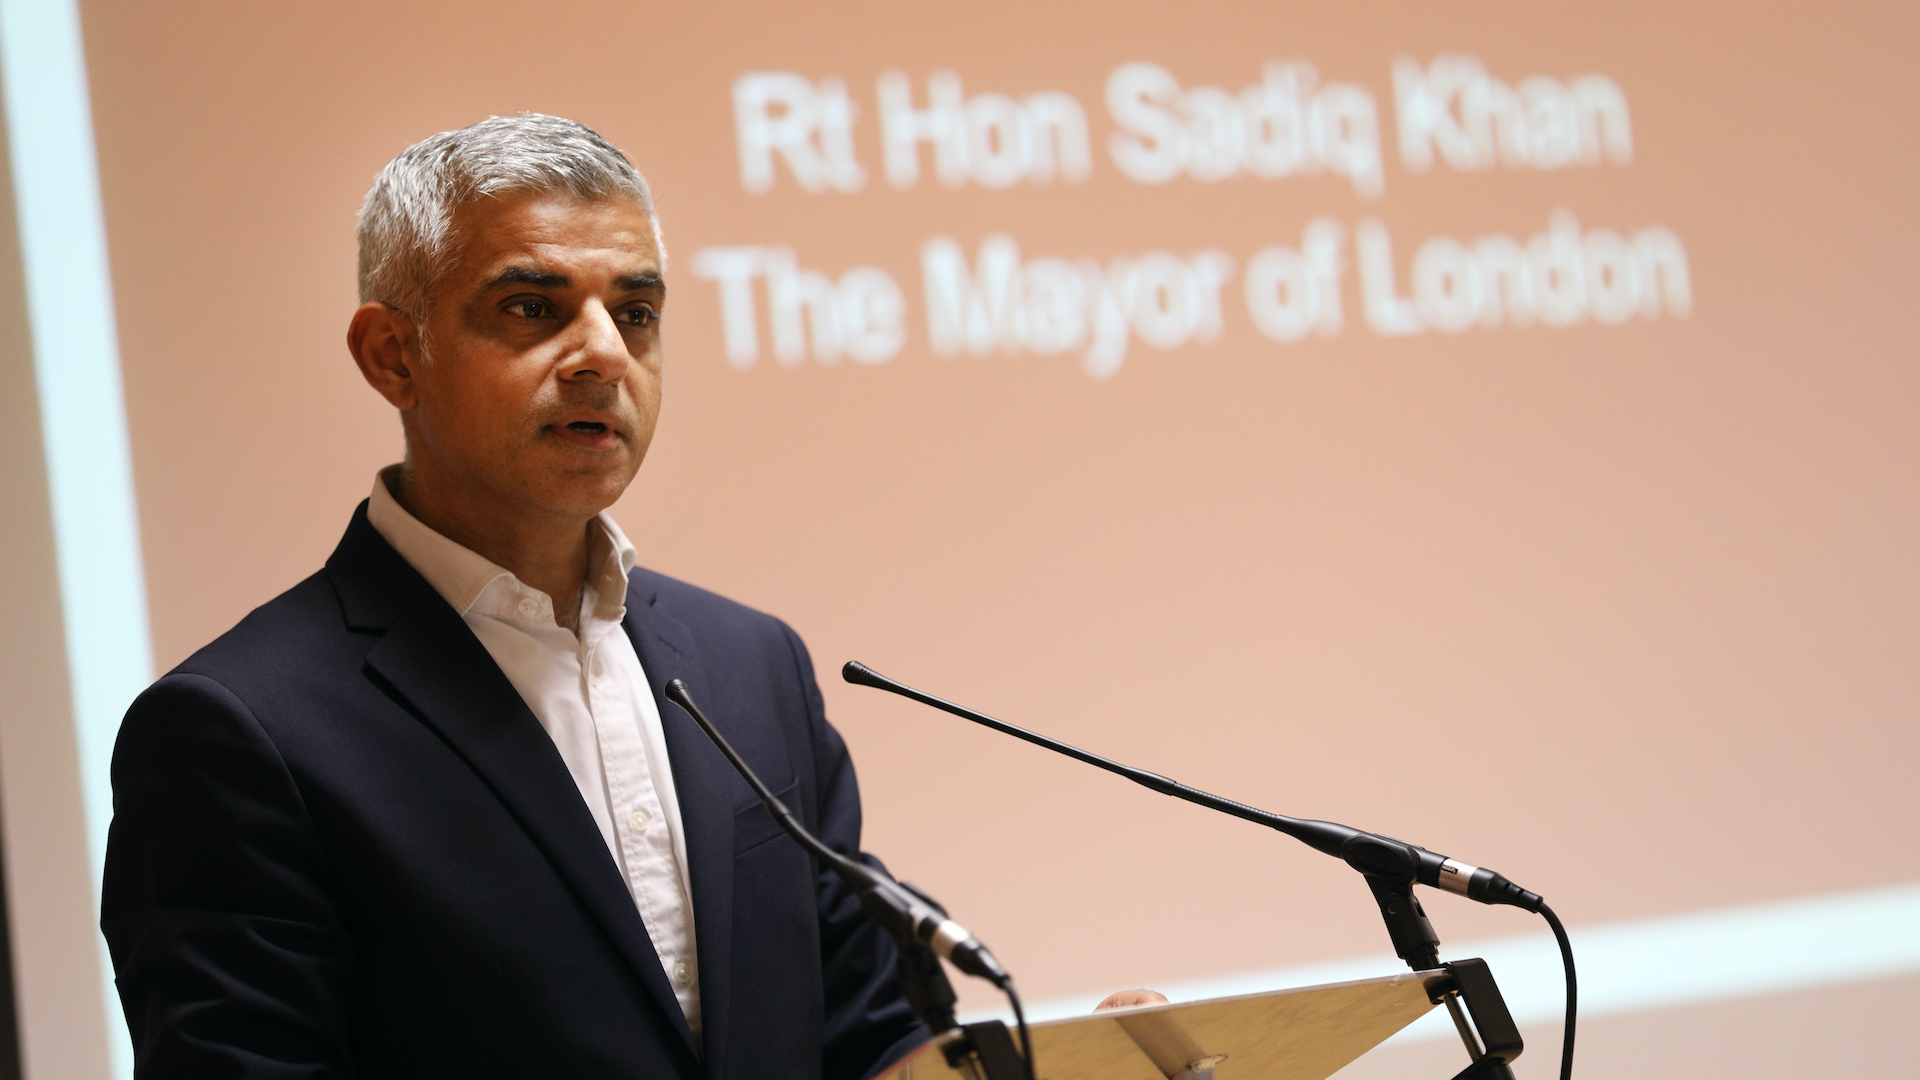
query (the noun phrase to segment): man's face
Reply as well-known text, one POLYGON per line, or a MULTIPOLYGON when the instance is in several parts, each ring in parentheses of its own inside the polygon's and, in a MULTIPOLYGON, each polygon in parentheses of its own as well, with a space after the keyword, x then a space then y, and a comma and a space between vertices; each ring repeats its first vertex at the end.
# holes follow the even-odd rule
POLYGON ((425 327, 428 357, 411 365, 415 404, 405 412, 415 476, 430 477, 439 498, 453 498, 475 513, 531 511, 571 516, 594 514, 615 502, 639 469, 654 431, 660 400, 662 356, 659 327, 664 298, 660 256, 651 222, 639 207, 623 197, 590 203, 568 195, 524 194, 476 200, 457 211, 452 222, 457 260, 436 279, 425 327))

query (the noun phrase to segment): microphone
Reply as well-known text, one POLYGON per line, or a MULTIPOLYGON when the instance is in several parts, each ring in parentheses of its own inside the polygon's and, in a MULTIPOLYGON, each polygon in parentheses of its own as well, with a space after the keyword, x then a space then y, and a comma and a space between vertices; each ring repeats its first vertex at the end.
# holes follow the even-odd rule
POLYGON ((1162 775, 1127 766, 906 686, 876 672, 858 661, 849 661, 841 671, 846 682, 887 690, 1116 774, 1152 790, 1275 829, 1342 860, 1371 879, 1428 885, 1489 905, 1512 905, 1539 914, 1545 903, 1539 895, 1523 889, 1495 871, 1474 866, 1406 842, 1327 821, 1293 818, 1268 812, 1179 783, 1162 775))
MULTIPOLYGON (((1574 1050, 1577 988, 1571 942, 1563 924, 1541 896, 1520 887, 1495 871, 1465 863, 1400 840, 1330 822, 1277 815, 1188 786, 1161 775, 1127 766, 900 684, 853 660, 841 669, 846 682, 886 690, 1130 779, 1149 789, 1275 829, 1346 862, 1366 877, 1398 954, 1415 972, 1438 968, 1438 940, 1410 887, 1416 883, 1437 887, 1486 904, 1510 905, 1541 915, 1550 926, 1561 954, 1567 987, 1560 1078, 1569 1080, 1574 1050)), ((1446 993, 1447 1006, 1475 1063, 1459 1076, 1496 1075, 1512 1075, 1499 1055, 1486 1055, 1470 1032, 1455 989, 1446 993)))
POLYGON ((923 893, 895 881, 874 868, 839 854, 806 830, 751 769, 694 702, 684 681, 676 678, 665 686, 665 695, 689 715, 759 797, 776 821, 799 845, 834 870, 858 896, 864 910, 902 943, 903 952, 909 943, 918 943, 951 962, 957 969, 1010 991, 1011 976, 981 942, 923 893))

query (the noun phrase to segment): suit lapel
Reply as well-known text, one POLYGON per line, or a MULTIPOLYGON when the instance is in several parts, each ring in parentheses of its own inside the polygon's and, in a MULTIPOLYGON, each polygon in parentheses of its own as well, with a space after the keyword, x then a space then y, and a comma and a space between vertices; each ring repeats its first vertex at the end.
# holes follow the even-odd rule
POLYGON ((370 526, 363 505, 328 565, 350 626, 386 631, 367 656, 367 663, 471 766, 547 856, 559 876, 601 926, 694 1051, 693 1036, 620 872, 557 749, 518 693, 462 619, 370 526))
POLYGON ((666 683, 676 678, 686 681, 697 702, 712 698, 702 690, 710 684, 690 630, 657 607, 657 591, 644 586, 644 571, 630 579, 625 626, 635 645, 661 717, 685 833, 696 935, 706 1076, 723 1077, 730 1024, 731 939, 733 884, 733 791, 746 789, 725 759, 687 715, 663 696, 666 683))

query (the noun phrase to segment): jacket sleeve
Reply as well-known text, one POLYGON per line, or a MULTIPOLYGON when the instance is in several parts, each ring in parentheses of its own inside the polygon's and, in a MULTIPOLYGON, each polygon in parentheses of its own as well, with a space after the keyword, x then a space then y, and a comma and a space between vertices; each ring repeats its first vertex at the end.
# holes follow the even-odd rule
MULTIPOLYGON (((826 1012, 825 1016, 822 1080, 854 1080, 875 1075, 929 1038, 928 1030, 915 1018, 900 985, 896 969, 897 951, 890 936, 863 913, 858 900, 833 871, 822 869, 817 885, 826 1012)), ((845 742, 826 720, 810 656, 797 635, 783 625, 804 688, 818 791, 817 834, 834 850, 884 870, 878 860, 860 850, 862 819, 857 781, 845 742)))
POLYGON ((114 813, 104 871, 102 928, 109 945, 141 1080, 214 1077, 268 1080, 338 1080, 352 1076, 345 1006, 353 949, 329 889, 325 857, 293 778, 265 731, 241 700, 216 681, 196 675, 172 674, 137 698, 120 731, 112 762, 114 813))

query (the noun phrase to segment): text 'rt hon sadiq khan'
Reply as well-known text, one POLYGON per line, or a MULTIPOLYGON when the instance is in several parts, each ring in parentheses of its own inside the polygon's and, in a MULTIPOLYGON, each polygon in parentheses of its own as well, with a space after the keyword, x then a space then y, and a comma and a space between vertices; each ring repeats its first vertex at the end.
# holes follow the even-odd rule
POLYGON ((825 718, 809 655, 780 621, 636 565, 634 548, 606 514, 640 468, 661 406, 663 257, 648 185, 618 149, 573 121, 523 114, 437 135, 403 151, 378 176, 360 214, 360 299, 347 342, 366 380, 401 413, 406 462, 382 471, 323 570, 267 604, 145 691, 127 714, 113 759, 114 811, 101 916, 142 1078, 856 1078, 876 1072, 926 1038, 896 984, 894 947, 832 873, 818 874, 694 725, 661 697, 665 680, 684 677, 759 775, 834 849, 859 858, 860 803, 847 749, 825 718))

